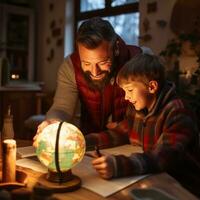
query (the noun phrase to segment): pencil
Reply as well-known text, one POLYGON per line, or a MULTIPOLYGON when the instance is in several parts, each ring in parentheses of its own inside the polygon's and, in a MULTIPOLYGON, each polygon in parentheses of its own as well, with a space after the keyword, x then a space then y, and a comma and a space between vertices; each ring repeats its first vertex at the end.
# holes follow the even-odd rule
POLYGON ((95 157, 92 153, 87 153, 86 151, 85 156, 87 156, 92 158, 96 158, 95 157))
POLYGON ((101 157, 102 155, 99 149, 99 146, 97 145, 95 145, 95 150, 98 157, 101 157))

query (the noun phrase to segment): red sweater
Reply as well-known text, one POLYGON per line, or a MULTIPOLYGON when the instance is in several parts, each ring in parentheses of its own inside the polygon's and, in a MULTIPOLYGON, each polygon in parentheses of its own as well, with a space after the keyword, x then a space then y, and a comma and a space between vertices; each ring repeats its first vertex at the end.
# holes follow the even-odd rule
POLYGON ((127 103, 124 98, 124 91, 116 84, 115 80, 115 76, 121 67, 132 57, 142 52, 139 47, 126 45, 119 37, 120 44, 119 42, 120 54, 118 58, 117 56, 117 61, 118 65, 114 67, 115 75, 111 79, 110 83, 106 85, 102 91, 91 89, 84 78, 82 73, 80 59, 79 54, 76 52, 71 55, 71 59, 74 66, 75 72, 75 77, 78 89, 81 102, 81 126, 80 128, 83 133, 86 134, 93 132, 99 132, 105 129, 109 118, 112 117, 112 121, 122 121, 127 105, 127 103))

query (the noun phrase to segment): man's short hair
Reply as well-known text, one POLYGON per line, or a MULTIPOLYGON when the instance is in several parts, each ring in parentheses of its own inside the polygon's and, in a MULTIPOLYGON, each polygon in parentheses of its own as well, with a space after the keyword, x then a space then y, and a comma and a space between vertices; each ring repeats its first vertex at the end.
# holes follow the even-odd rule
POLYGON ((116 39, 117 35, 109 21, 101 19, 100 17, 96 17, 85 21, 81 24, 78 30, 77 35, 76 42, 79 43, 83 44, 86 48, 93 49, 99 46, 104 40, 110 42, 117 40, 116 39))
POLYGON ((120 85, 127 82, 132 81, 138 81, 148 85, 149 81, 154 80, 158 82, 158 84, 160 89, 163 85, 165 81, 165 71, 164 66, 158 56, 147 54, 139 54, 130 60, 122 67, 117 76, 117 83, 120 85))

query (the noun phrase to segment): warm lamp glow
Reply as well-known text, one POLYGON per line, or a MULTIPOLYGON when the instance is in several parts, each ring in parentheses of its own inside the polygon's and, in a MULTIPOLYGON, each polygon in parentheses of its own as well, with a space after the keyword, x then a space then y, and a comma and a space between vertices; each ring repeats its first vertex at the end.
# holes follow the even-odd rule
MULTIPOLYGON (((72 168, 81 161, 84 155, 85 151, 85 140, 83 135, 79 129, 73 125, 65 122, 60 122, 49 125, 45 128, 41 134, 40 133, 37 140, 38 142, 38 146, 36 150, 36 153, 40 162, 48 168, 49 172, 47 176, 48 180, 59 184, 68 182, 78 178, 72 174, 70 169, 72 168)), ((59 185, 62 187, 63 185, 59 185)), ((80 180, 79 183, 80 185, 80 180)))
POLYGON ((20 74, 11 74, 11 79, 16 80, 18 80, 20 78, 19 75, 20 74))

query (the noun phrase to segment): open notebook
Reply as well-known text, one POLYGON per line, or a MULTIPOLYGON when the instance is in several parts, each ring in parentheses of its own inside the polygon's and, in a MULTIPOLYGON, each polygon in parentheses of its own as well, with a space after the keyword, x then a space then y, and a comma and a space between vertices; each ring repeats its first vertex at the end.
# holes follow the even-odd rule
POLYGON ((36 156, 35 149, 33 146, 28 146, 26 147, 21 147, 17 148, 17 158, 24 158, 29 157, 36 156))

